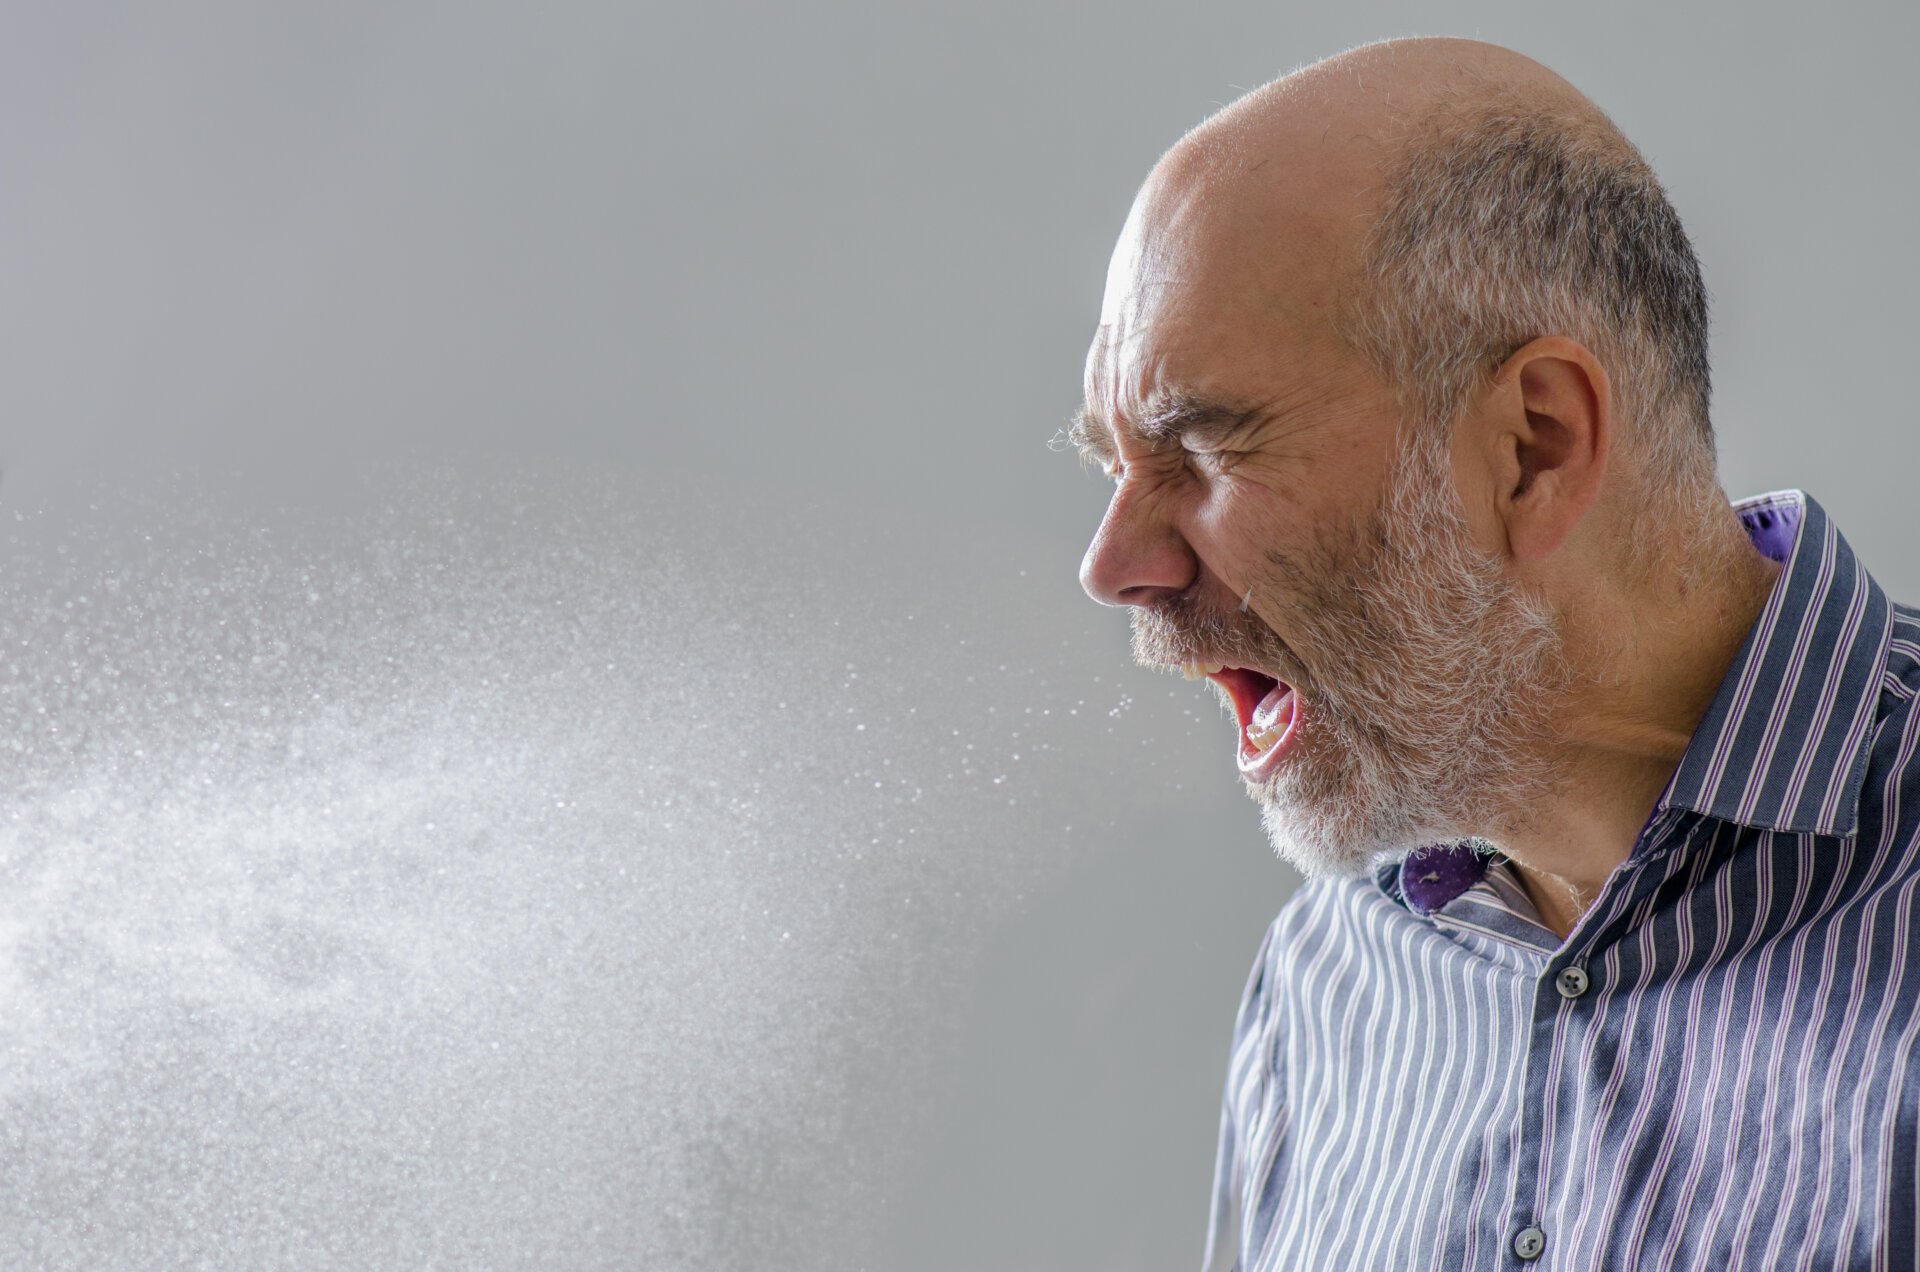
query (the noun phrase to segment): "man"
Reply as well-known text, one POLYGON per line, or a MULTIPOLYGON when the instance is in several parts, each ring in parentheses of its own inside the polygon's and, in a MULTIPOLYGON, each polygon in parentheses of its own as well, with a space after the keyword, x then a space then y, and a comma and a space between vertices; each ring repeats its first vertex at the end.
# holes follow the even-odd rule
POLYGON ((1207 1260, 1243 1269, 1913 1267, 1920 1100, 1920 760, 1920 613, 1890 604, 1814 500, 1791 491, 1728 505, 1716 479, 1708 410, 1705 294, 1690 244, 1650 169, 1601 112, 1551 71, 1510 51, 1461 40, 1366 45, 1244 96, 1181 141, 1146 180, 1116 247, 1073 438, 1117 483, 1081 571, 1090 595, 1131 609, 1137 658, 1208 676, 1237 720, 1237 764, 1277 849, 1308 878, 1266 933, 1234 1026, 1207 1260))

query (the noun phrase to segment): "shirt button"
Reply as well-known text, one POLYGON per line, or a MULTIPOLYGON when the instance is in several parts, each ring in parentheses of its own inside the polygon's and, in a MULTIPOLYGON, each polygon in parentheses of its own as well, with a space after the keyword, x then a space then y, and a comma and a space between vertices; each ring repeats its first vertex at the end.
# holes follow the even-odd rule
POLYGON ((1555 982, 1558 992, 1566 999, 1576 999, 1583 995, 1589 987, 1589 977, 1583 969, 1576 966, 1569 966, 1558 974, 1555 982))
POLYGON ((1513 1239, 1512 1246, 1514 1253, 1523 1260, 1531 1260, 1540 1256, 1545 1247, 1545 1234, 1542 1228, 1531 1226, 1518 1232, 1513 1239))

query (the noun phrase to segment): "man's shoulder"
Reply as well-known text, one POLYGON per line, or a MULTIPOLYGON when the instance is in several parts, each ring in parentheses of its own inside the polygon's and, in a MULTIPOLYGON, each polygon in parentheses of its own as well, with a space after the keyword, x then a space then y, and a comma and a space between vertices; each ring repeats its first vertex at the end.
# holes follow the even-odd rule
POLYGON ((1920 699, 1920 607, 1897 603, 1892 605, 1886 661, 1880 683, 1871 764, 1885 773, 1891 766, 1911 771, 1920 767, 1920 759, 1912 742, 1915 725, 1916 699, 1920 699))
POLYGON ((1369 875, 1316 877, 1303 880, 1280 909, 1273 922, 1274 929, 1292 932, 1324 927, 1334 916, 1371 903, 1373 899, 1388 900, 1376 877, 1369 875))
POLYGON ((1874 827, 1868 823, 1878 815, 1880 837, 1896 831, 1912 837, 1920 820, 1920 607, 1894 603, 1885 666, 1878 689, 1878 700, 1861 793, 1862 833, 1873 833, 1874 827))
POLYGON ((1260 956, 1272 974, 1303 958, 1327 951, 1330 946, 1361 944, 1401 920, 1417 922, 1416 918, 1372 876, 1314 878, 1303 881, 1288 898, 1270 924, 1260 946, 1260 956))
POLYGON ((1895 602, 1891 606, 1892 612, 1886 665, 1880 688, 1883 696, 1883 705, 1895 707, 1902 703, 1910 703, 1920 692, 1920 606, 1895 602))

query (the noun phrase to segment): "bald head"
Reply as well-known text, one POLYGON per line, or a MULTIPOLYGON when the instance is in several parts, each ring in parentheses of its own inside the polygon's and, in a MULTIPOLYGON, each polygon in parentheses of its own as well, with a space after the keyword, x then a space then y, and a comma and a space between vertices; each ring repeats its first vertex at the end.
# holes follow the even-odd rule
POLYGON ((1089 373, 1090 393, 1100 373, 1121 402, 1130 386, 1113 380, 1126 345, 1166 337, 1175 345, 1242 331, 1245 356, 1355 355, 1391 387, 1411 421, 1444 425, 1506 354, 1533 338, 1562 334, 1591 349, 1610 373, 1631 471, 1664 472, 1677 488, 1713 484, 1706 358, 1706 301, 1693 252, 1651 169, 1600 109, 1553 71, 1513 51, 1465 39, 1408 39, 1369 44, 1307 66, 1240 98, 1192 130, 1162 158, 1141 190, 1114 256, 1089 373))
POLYGON ((1303 136, 1316 134, 1334 144, 1391 145, 1403 141, 1438 113, 1499 103, 1521 103, 1610 129, 1604 114, 1568 82, 1544 65, 1513 51, 1483 42, 1450 38, 1414 38, 1370 43, 1313 63, 1241 97, 1191 131, 1175 150, 1192 147, 1227 152, 1235 141, 1256 146, 1287 131, 1303 136))
MULTIPOLYGON (((1410 147, 1432 144, 1449 121, 1457 126, 1497 106, 1523 110, 1593 136, 1609 136, 1630 151, 1601 112, 1557 74, 1520 54, 1480 42, 1435 38, 1369 44, 1311 65, 1246 95, 1197 126, 1162 158, 1143 187, 1132 225, 1134 255, 1204 275, 1226 261, 1237 276, 1255 270, 1275 301, 1304 310, 1322 301, 1356 266, 1364 236, 1410 147)), ((1203 286, 1219 281, 1210 275, 1193 280, 1203 286)))

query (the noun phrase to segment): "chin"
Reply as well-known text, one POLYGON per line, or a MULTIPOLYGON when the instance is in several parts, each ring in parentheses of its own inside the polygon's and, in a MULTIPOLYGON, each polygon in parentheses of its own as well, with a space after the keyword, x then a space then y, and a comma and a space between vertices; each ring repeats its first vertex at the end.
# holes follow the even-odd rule
POLYGON ((1345 765, 1327 763, 1315 737, 1307 737, 1279 771, 1258 782, 1243 775, 1248 791, 1260 807, 1263 826, 1277 854, 1307 879, 1364 876, 1379 858, 1408 843, 1404 801, 1345 765))
POLYGON ((1350 814, 1338 809, 1318 809, 1302 803, 1261 799, 1262 825, 1277 854, 1306 879, 1366 877, 1380 863, 1403 859, 1414 845, 1405 838, 1374 835, 1355 825, 1350 814))
POLYGON ((1420 847, 1477 836, 1505 820, 1497 814, 1539 789, 1530 774, 1512 765, 1453 765, 1441 771, 1409 774, 1390 760, 1361 746, 1328 746, 1324 735, 1306 737, 1280 770, 1258 782, 1246 778, 1247 789, 1260 807, 1264 829, 1277 854, 1306 878, 1349 878, 1371 876, 1380 866, 1399 862, 1420 847), (1499 791, 1503 798, 1498 806, 1449 797, 1460 792, 1499 791))

